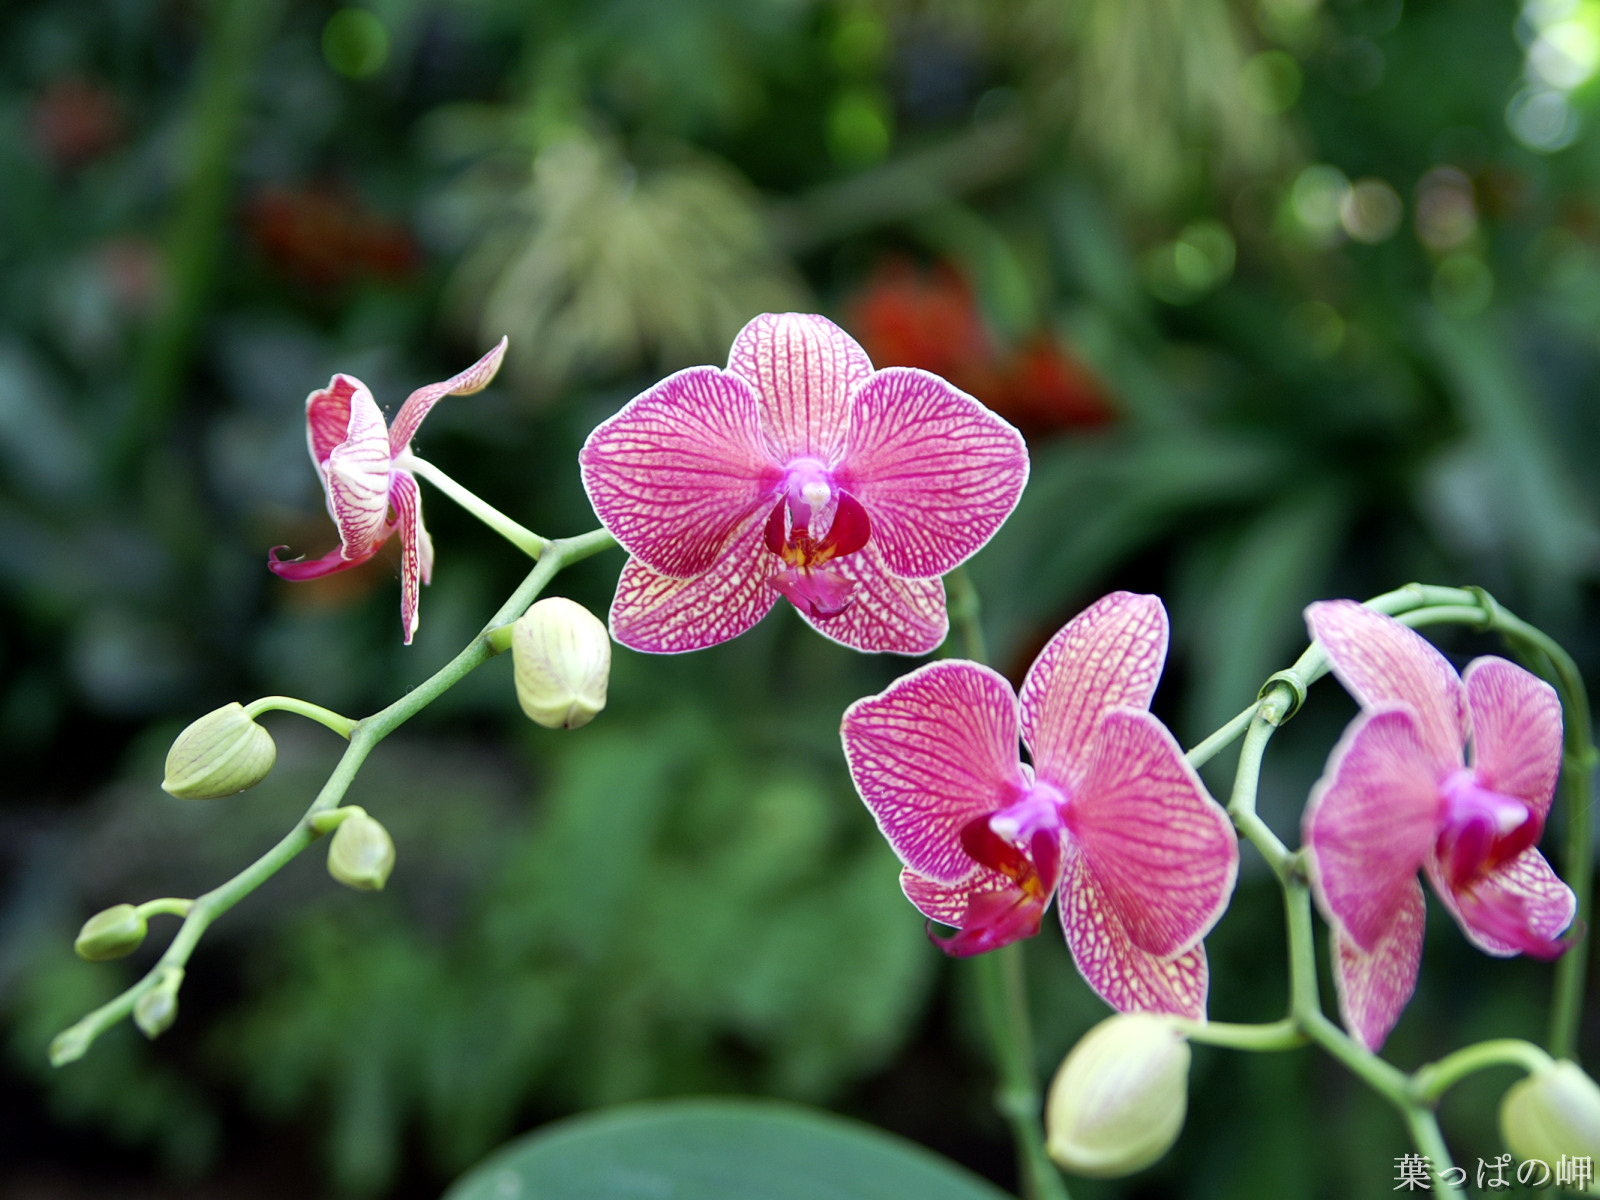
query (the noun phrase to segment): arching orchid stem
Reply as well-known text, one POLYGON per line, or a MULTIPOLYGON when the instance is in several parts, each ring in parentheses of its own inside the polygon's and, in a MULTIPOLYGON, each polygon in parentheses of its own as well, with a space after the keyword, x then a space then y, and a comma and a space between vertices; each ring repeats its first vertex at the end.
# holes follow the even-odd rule
POLYGON ((390 705, 353 725, 347 748, 309 809, 285 836, 237 875, 193 901, 174 939, 147 974, 114 999, 90 1013, 51 1041, 50 1062, 58 1067, 81 1058, 99 1035, 128 1016, 141 996, 184 969, 207 927, 254 891, 321 836, 317 818, 337 810, 366 757, 378 743, 490 657, 489 632, 525 611, 560 570, 617 544, 608 532, 600 530, 551 543, 533 570, 479 634, 443 668, 390 705))
POLYGON ((1498 1066, 1517 1066, 1529 1073, 1550 1067, 1554 1060, 1540 1047, 1521 1039, 1495 1039, 1462 1048, 1433 1063, 1426 1064, 1414 1073, 1412 1079, 1412 1093, 1419 1102, 1431 1106, 1452 1086, 1464 1078, 1479 1071, 1498 1066))
POLYGON ((1434 1113, 1431 1109, 1412 1106, 1404 1110, 1409 1131, 1420 1152, 1430 1162, 1435 1189, 1441 1194, 1461 1196, 1465 1194, 1460 1186, 1441 1173, 1451 1169, 1451 1158, 1434 1113))
MULTIPOLYGON (((1022 1200, 1070 1200, 1064 1181, 1046 1154, 1041 1120, 1042 1095, 1037 1077, 1021 942, 971 958, 983 1024, 988 1037, 998 1078, 995 1096, 996 1108, 1009 1126, 1016 1150, 1022 1200)), ((963 565, 946 576, 950 592, 949 614, 967 657, 979 663, 986 662, 986 646, 981 624, 981 605, 978 593, 963 565)))
POLYGON ((1197 768, 1208 762, 1217 754, 1235 741, 1249 726, 1257 712, 1259 702, 1250 705, 1226 724, 1185 753, 1185 757, 1189 764, 1197 768))
POLYGON ((286 711, 302 716, 321 724, 347 740, 356 726, 356 721, 323 707, 296 698, 281 696, 267 696, 254 701, 245 707, 244 712, 253 720, 267 711, 286 711))
POLYGON ((154 915, 167 915, 186 916, 195 903, 192 899, 167 897, 150 900, 135 907, 139 916, 147 918, 154 915))
POLYGON ((1260 1052, 1269 1052, 1293 1049, 1307 1045, 1308 1037, 1293 1018, 1262 1024, 1241 1024, 1221 1022, 1200 1022, 1179 1018, 1172 1018, 1173 1023, 1189 1041, 1231 1049, 1260 1052))
POLYGON ((476 495, 432 464, 407 452, 394 461, 397 468, 407 470, 427 481, 532 558, 538 561, 552 543, 547 539, 529 530, 476 495))

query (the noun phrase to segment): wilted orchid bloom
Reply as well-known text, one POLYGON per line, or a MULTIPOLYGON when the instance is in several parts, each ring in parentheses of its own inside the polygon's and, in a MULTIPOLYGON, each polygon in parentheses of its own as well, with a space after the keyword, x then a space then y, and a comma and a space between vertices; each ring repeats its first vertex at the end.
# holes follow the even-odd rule
POLYGON ((1364 709, 1337 746, 1305 812, 1304 827, 1316 897, 1335 930, 1335 974, 1345 1026, 1370 1050, 1381 1045, 1414 990, 1421 957, 1424 913, 1419 867, 1470 941, 1491 955, 1554 958, 1565 948, 1557 938, 1574 917, 1575 897, 1534 847, 1541 835, 1560 767, 1563 728, 1559 702, 1551 686, 1512 663, 1493 656, 1474 659, 1461 678, 1433 645, 1399 622, 1346 599, 1310 605, 1307 625, 1327 652, 1333 671, 1364 709), (1471 764, 1463 753, 1470 738, 1471 764))
POLYGON ((1011 512, 1027 479, 1028 461, 1022 438, 1010 425, 937 376, 910 367, 875 371, 857 343, 826 318, 804 314, 769 314, 755 318, 735 337, 726 371, 707 365, 679 371, 640 395, 593 431, 579 455, 585 488, 601 521, 632 556, 623 569, 611 613, 612 636, 637 650, 670 654, 714 645, 748 630, 784 595, 824 635, 856 649, 921 655, 939 646, 948 628, 941 577, 977 551, 1011 512))
POLYGON ((923 667, 848 708, 843 721, 844 749, 855 785, 903 864, 901 887, 926 917, 959 930, 938 944, 954 956, 982 953, 1036 933, 1052 895, 1060 894, 1060 918, 1075 961, 1090 985, 1117 1010, 1166 1012, 1203 1019, 1208 977, 1202 938, 1220 916, 1233 887, 1239 860, 1230 819, 1209 795, 1172 736, 1147 710, 1164 660, 1169 630, 1159 598, 1118 592, 1101 599, 1055 635, 1029 670, 1019 698, 1004 678, 979 664, 949 659, 923 667), (1031 752, 1032 767, 1019 762, 1018 734, 1031 752))
POLYGON ((417 389, 406 399, 389 427, 368 388, 353 377, 337 373, 326 388, 311 392, 306 401, 308 448, 325 492, 328 509, 339 531, 341 544, 318 561, 280 561, 277 546, 269 554, 269 569, 282 578, 299 582, 346 570, 369 560, 398 529, 401 544, 402 618, 405 644, 410 644, 418 625, 419 585, 430 582, 433 557, 432 543, 423 524, 419 486, 410 469, 410 443, 427 412, 444 396, 472 394, 489 385, 498 370, 508 342, 504 338, 475 364, 450 379, 417 389))

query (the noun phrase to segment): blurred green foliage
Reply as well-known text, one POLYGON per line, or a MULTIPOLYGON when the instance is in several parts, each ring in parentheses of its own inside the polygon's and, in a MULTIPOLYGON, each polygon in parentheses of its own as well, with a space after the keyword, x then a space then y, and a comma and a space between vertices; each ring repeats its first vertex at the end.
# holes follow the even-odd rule
MULTIPOLYGON (((550 535, 592 528, 573 457, 587 431, 663 371, 722 358, 738 324, 767 307, 818 306, 861 336, 877 360, 939 369, 1027 427, 1035 466, 1022 507, 973 567, 997 664, 1015 676, 1060 621, 1112 586, 1162 592, 1175 620, 1174 662, 1156 707, 1190 741, 1239 709, 1302 642, 1299 608, 1317 596, 1373 594, 1414 578, 1480 584, 1563 640, 1595 679, 1600 497, 1600 222, 1593 5, 1472 0, 619 0, 375 0, 367 4, 20 0, 0 23, 0 748, 4 753, 0 1008, 10 1025, 3 1154, 25 1171, 76 1160, 93 1127, 195 1177, 287 1130, 328 1193, 420 1195, 528 1123, 612 1100, 698 1091, 755 1091, 833 1103, 952 1152, 1004 1181, 1009 1170, 959 972, 940 965, 841 769, 837 715, 905 667, 825 646, 784 612, 736 643, 678 661, 618 653, 611 709, 572 736, 526 727, 501 662, 470 678, 373 759, 352 794, 394 833, 400 860, 382 896, 344 895, 309 855, 220 925, 194 962, 178 1026, 154 1046, 124 1028, 69 1070, 46 1074, 43 1044, 133 967, 72 961, 71 932, 104 904, 206 889, 247 861, 298 814, 331 760, 326 735, 271 717, 284 754, 267 785, 217 805, 183 805, 157 789, 166 742, 197 713, 283 691, 359 715, 440 666, 515 584, 516 557, 440 498, 428 498, 439 563, 413 648, 394 637, 392 564, 305 586, 279 584, 262 567, 270 545, 320 555, 334 540, 303 450, 301 398, 336 369, 359 375, 388 407, 512 333, 508 370, 494 390, 442 404, 424 431, 428 457, 520 520, 550 535)), ((1266 1059, 1199 1052, 1188 1134, 1144 1180, 1076 1187, 1075 1196, 1339 1197, 1387 1192, 1402 1137, 1387 1113, 1310 1052, 1266 1059)), ((1446 924, 1430 931, 1422 989, 1390 1046, 1406 1067, 1479 1035, 1539 1034, 1547 969, 1476 956, 1446 924)), ((1214 1015, 1247 1021, 1280 1015, 1283 983, 1278 899, 1247 858, 1237 902, 1211 941, 1214 1015)), ((1350 706, 1327 684, 1271 749, 1261 811, 1286 837, 1350 706)), ((1029 947, 1043 1071, 1101 1014, 1050 930, 1029 947)), ((1497 1153, 1491 1075, 1446 1100, 1446 1129, 1464 1160, 1497 1153)), ((603 611, 620 558, 610 554, 562 577, 561 590, 603 611)), ((1465 633, 1443 637, 1452 654, 1493 648, 1465 633)))

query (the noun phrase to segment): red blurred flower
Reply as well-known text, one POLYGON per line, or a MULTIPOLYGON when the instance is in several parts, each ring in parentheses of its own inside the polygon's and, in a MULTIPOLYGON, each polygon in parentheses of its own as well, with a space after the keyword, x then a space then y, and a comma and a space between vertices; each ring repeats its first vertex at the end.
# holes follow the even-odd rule
POLYGON ((68 169, 78 167, 98 157, 116 144, 123 131, 122 115, 115 96, 108 88, 80 76, 67 76, 51 82, 35 99, 30 116, 31 131, 36 144, 57 166, 68 169))
POLYGON ((880 264, 851 305, 850 323, 873 362, 886 366, 914 366, 938 373, 1035 437, 1059 429, 1088 427, 1104 423, 1114 415, 1103 390, 1087 369, 1045 333, 1034 334, 1021 348, 1005 354, 997 349, 985 326, 970 285, 953 265, 943 262, 926 271, 904 258, 891 258, 880 264))
POLYGON ((399 283, 412 274, 420 257, 410 232, 402 223, 371 212, 353 198, 329 187, 265 187, 246 205, 245 220, 251 238, 275 269, 310 288, 336 287, 362 278, 399 283))

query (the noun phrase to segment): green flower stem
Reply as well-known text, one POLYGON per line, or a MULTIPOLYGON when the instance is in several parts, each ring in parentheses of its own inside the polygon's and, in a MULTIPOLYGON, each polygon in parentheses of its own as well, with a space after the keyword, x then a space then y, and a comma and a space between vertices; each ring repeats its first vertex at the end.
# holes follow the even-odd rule
POLYGON ((492 653, 496 654, 503 653, 511 648, 515 622, 508 622, 489 631, 488 638, 488 643, 492 653))
POLYGON ((323 707, 291 697, 269 696, 257 700, 245 706, 244 712, 253 720, 267 711, 285 711, 298 714, 321 724, 348 740, 356 725, 356 721, 323 707))
POLYGON ((549 540, 529 530, 480 498, 433 465, 407 452, 395 461, 396 468, 409 470, 427 481, 532 558, 538 560, 552 544, 549 540))
POLYGON ((186 916, 192 908, 195 902, 190 898, 168 898, 153 899, 135 907, 139 915, 146 918, 156 915, 167 915, 186 916))
POLYGON ((1185 756, 1190 765, 1197 768, 1209 761, 1218 753, 1236 740, 1247 729, 1257 712, 1258 703, 1253 703, 1223 726, 1187 752, 1185 756))
POLYGON ((1519 1066, 1529 1073, 1550 1067, 1553 1063, 1552 1057, 1540 1047, 1524 1040, 1507 1038, 1486 1041, 1460 1049, 1435 1062, 1419 1068, 1412 1077, 1412 1092, 1419 1101, 1431 1107, 1447 1089, 1467 1076, 1490 1067, 1509 1065, 1519 1066))
MULTIPOLYGON (((1016 943, 972 958, 982 1021, 988 1037, 997 1075, 996 1107, 1010 1128, 1018 1159, 1018 1171, 1024 1200, 1070 1200, 1065 1184, 1046 1152, 1041 1116, 1042 1098, 1036 1072, 1022 946, 1016 943)), ((948 575, 950 618, 968 658, 980 663, 987 662, 979 596, 963 566, 948 575)))
POLYGON ((550 543, 538 563, 487 625, 459 654, 427 680, 389 706, 355 724, 348 747, 306 814, 277 844, 227 882, 194 900, 172 942, 149 973, 114 999, 87 1015, 51 1042, 50 1058, 59 1067, 82 1056, 99 1035, 128 1015, 139 998, 185 967, 202 935, 213 922, 274 875, 320 836, 316 818, 337 808, 368 754, 379 742, 490 657, 488 631, 521 615, 560 570, 617 544, 607 531, 598 531, 550 543))
POLYGON ((1287 1050, 1304 1046, 1308 1040, 1305 1033, 1293 1018, 1257 1025, 1199 1021, 1177 1018, 1172 1018, 1174 1024, 1189 1041, 1226 1048, 1263 1052, 1287 1050))
POLYGON ((977 982, 981 1012, 999 1077, 995 1095, 996 1108, 1009 1125, 1016 1148, 1023 1200, 1069 1200, 1065 1184, 1046 1154, 1040 1115, 1043 1100, 1036 1077, 1021 944, 1015 943, 975 957, 971 963, 977 982))
POLYGON ((1405 1110, 1405 1119, 1414 1144, 1430 1162, 1435 1186, 1441 1194, 1465 1195, 1459 1185, 1443 1178, 1442 1171, 1451 1169, 1451 1158, 1434 1113, 1431 1109, 1412 1106, 1405 1110))
POLYGON ((311 829, 314 834, 320 836, 332 831, 349 818, 366 815, 366 810, 360 805, 346 805, 316 813, 310 820, 311 829))

